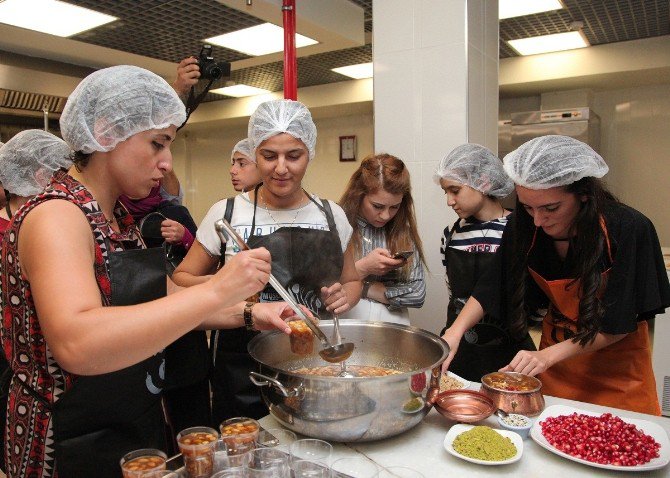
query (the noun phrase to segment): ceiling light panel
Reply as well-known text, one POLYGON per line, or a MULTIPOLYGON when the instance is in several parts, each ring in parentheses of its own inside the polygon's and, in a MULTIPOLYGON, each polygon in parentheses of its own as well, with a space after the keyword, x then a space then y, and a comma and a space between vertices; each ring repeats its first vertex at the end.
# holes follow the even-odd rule
POLYGON ((532 37, 514 40, 509 40, 507 43, 522 56, 581 48, 589 46, 588 42, 581 31, 574 31, 572 32, 562 33, 532 37))
POLYGON ((499 20, 509 18, 534 14, 543 12, 556 10, 564 8, 560 0, 499 0, 499 20))
MULTIPOLYGON (((258 56, 283 51, 284 47, 284 33, 283 28, 269 23, 263 24, 205 39, 204 42, 213 44, 244 53, 251 56, 258 56)), ((307 37, 296 33, 295 38, 296 48, 317 44, 316 40, 307 37)))
POLYGON ((114 21, 118 18, 81 7, 56 0, 5 0, 0 2, 0 22, 61 37, 69 37, 114 21))
POLYGON ((244 97, 272 93, 268 90, 241 84, 231 86, 210 90, 210 94, 211 93, 234 97, 244 97))
POLYGON ((373 63, 372 62, 368 63, 365 63, 335 68, 331 69, 333 71, 349 77, 356 79, 360 79, 369 78, 373 77, 373 63))

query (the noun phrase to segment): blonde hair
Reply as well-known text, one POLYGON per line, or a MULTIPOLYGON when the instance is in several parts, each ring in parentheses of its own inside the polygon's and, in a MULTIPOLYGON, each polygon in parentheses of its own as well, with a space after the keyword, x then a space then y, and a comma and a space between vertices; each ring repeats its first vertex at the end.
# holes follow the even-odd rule
MULTIPOLYGON (((360 166, 353 174, 339 202, 345 212, 353 230, 352 238, 354 249, 355 257, 361 257, 361 236, 357 219, 360 214, 360 207, 365 196, 383 190, 391 194, 402 195, 402 201, 396 215, 384 226, 387 246, 391 251, 411 250, 416 246, 421 263, 426 264, 421 240, 418 234, 411 191, 410 177, 409 172, 402 161, 397 157, 385 154, 370 155, 364 158, 360 166)), ((401 277, 407 280, 415 259, 413 255, 401 269, 401 277)))

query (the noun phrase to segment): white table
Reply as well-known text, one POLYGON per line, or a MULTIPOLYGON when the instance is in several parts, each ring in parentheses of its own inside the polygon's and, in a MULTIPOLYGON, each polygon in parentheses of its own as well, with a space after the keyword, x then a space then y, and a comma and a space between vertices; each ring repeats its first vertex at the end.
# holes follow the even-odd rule
MULTIPOLYGON (((467 477, 510 476, 526 478, 537 477, 548 478, 552 477, 571 478, 575 477, 626 476, 633 478, 640 476, 651 477, 670 477, 670 466, 643 474, 605 470, 577 463, 559 456, 546 450, 529 438, 524 441, 523 457, 517 462, 509 465, 487 466, 470 463, 449 454, 444 448, 443 443, 446 433, 455 422, 448 420, 433 409, 419 425, 395 437, 374 442, 352 443, 333 443, 334 451, 333 459, 360 454, 364 455, 381 466, 405 465, 422 472, 427 478, 448 477, 467 477)), ((545 395, 546 406, 561 404, 600 413, 610 411, 622 417, 637 418, 657 423, 670 434, 670 419, 562 399, 545 395)), ((267 416, 259 421, 264 428, 276 428, 282 426, 271 416, 267 416)), ((497 419, 492 417, 481 423, 498 429, 497 419)))

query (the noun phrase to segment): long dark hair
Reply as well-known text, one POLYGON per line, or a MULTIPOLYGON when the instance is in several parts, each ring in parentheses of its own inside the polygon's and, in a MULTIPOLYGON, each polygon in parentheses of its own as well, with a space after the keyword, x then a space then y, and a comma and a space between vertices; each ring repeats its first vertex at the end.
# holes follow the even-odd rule
MULTIPOLYGON (((571 339, 582 346, 592 343, 601 329, 604 307, 598 294, 603 282, 600 266, 602 255, 606 247, 605 236, 600 224, 603 212, 608 206, 619 202, 615 196, 607 190, 599 179, 586 177, 564 187, 566 192, 574 194, 580 201, 581 205, 571 227, 571 231, 577 234, 571 235, 570 244, 573 259, 570 276, 575 278, 569 285, 573 285, 579 280, 581 284, 579 294, 579 313, 576 325, 578 333, 571 339)), ((528 272, 527 255, 535 230, 533 219, 525 210, 517 198, 515 225, 514 230, 512 275, 513 285, 511 301, 511 331, 516 338, 525 335, 529 311, 525 298, 526 294, 525 285, 529 277, 528 272)))
MULTIPOLYGON (((391 251, 410 250, 416 246, 420 260, 425 264, 422 242, 419 236, 414 211, 409 172, 403 162, 398 158, 389 154, 370 155, 363 159, 360 166, 353 174, 339 202, 353 228, 352 238, 355 257, 360 257, 362 248, 360 232, 357 220, 362 202, 366 195, 373 194, 381 189, 391 194, 401 194, 403 198, 398 211, 394 217, 384 226, 387 246, 391 251)), ((406 279, 409 275, 414 256, 402 267, 401 276, 406 279)))
POLYGON ((92 153, 84 153, 80 151, 74 151, 70 157, 77 171, 80 172, 87 166, 90 160, 92 153))

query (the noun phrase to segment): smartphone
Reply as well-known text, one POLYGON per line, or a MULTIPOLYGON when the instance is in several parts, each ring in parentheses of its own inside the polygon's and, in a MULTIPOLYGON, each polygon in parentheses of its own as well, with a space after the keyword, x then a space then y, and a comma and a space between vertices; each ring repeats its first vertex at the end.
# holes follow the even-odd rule
POLYGON ((405 251, 400 251, 393 254, 392 253, 392 258, 397 259, 402 259, 406 260, 413 254, 413 250, 409 250, 405 251))

